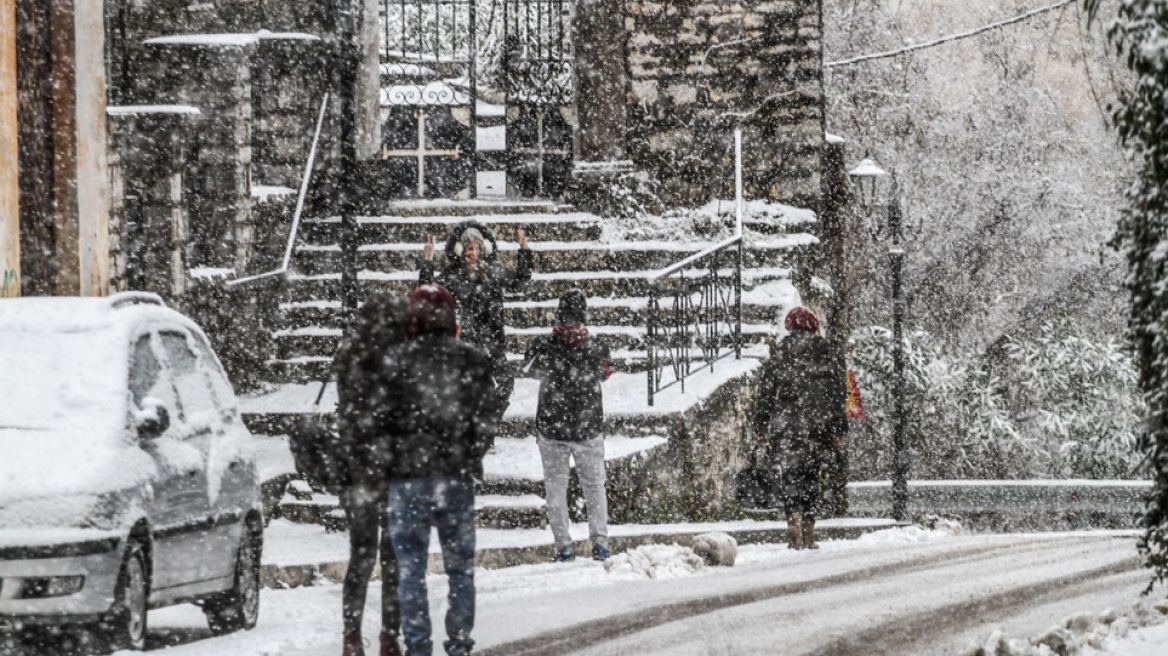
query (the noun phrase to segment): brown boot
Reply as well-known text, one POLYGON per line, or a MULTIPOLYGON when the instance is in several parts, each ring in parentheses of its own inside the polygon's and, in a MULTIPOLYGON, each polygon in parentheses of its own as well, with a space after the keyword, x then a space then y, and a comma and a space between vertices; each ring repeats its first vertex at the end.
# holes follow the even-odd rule
POLYGON ((802 528, 803 548, 808 549, 820 549, 819 545, 815 541, 815 519, 804 519, 802 522, 802 528))
POLYGON ((804 543, 802 523, 802 518, 800 513, 788 514, 786 519, 787 523, 788 548, 798 550, 804 548, 804 543))
POLYGON ((392 634, 382 631, 380 637, 380 656, 403 656, 397 635, 392 634))
POLYGON ((345 634, 343 640, 343 649, 342 656, 365 656, 362 634, 357 633, 355 634, 345 634))

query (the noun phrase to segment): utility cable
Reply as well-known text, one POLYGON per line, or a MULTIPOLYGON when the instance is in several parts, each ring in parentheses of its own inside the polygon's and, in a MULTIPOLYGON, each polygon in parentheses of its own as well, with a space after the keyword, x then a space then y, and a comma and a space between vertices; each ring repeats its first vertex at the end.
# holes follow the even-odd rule
POLYGON ((1061 8, 1071 4, 1077 0, 1064 0, 1055 4, 1033 10, 1023 14, 969 31, 961 33, 949 35, 930 41, 895 50, 859 56, 854 58, 824 63, 824 68, 834 68, 852 65, 865 62, 892 57, 911 52, 978 35, 991 30, 1021 22, 1035 16, 1061 8))

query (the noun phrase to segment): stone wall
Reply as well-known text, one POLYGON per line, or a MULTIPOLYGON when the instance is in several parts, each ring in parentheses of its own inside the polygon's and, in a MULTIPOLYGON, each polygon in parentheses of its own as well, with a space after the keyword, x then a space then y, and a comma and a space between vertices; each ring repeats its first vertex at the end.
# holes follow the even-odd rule
POLYGON ((112 291, 140 290, 157 293, 168 299, 181 296, 187 288, 187 246, 189 242, 188 147, 187 139, 198 127, 201 118, 193 107, 169 107, 125 112, 115 108, 109 117, 110 137, 110 182, 111 198, 110 229, 110 274, 112 291))
POLYGON ((190 266, 242 269, 246 264, 246 251, 240 248, 253 240, 250 216, 252 149, 251 64, 255 57, 256 45, 230 45, 214 42, 207 44, 158 44, 144 51, 140 83, 143 87, 139 97, 152 97, 155 103, 191 106, 200 109, 203 117, 196 132, 187 139, 190 154, 190 266))
MULTIPOLYGON (((611 523, 655 523, 689 521, 709 521, 735 519, 741 515, 736 499, 736 475, 746 464, 752 444, 747 430, 756 376, 750 375, 728 383, 696 407, 676 418, 670 427, 667 444, 644 454, 609 463, 607 488, 611 523)), ((569 505, 575 521, 585 521, 584 504, 574 501, 582 496, 573 471, 570 487, 569 505)))
POLYGON ((820 151, 824 141, 824 96, 822 76, 821 0, 628 0, 624 5, 628 96, 627 142, 630 159, 657 179, 661 197, 668 204, 700 204, 712 197, 733 196, 733 128, 743 127, 746 195, 753 198, 770 198, 798 206, 817 209, 820 196, 820 151))

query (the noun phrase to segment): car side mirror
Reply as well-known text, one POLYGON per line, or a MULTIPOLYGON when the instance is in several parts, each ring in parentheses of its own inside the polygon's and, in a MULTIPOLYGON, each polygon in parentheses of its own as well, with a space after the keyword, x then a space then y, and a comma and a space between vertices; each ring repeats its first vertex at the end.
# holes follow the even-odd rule
POLYGON ((136 428, 140 439, 145 440, 152 440, 164 434, 170 425, 169 413, 165 405, 157 399, 149 398, 143 400, 142 408, 135 415, 136 428))

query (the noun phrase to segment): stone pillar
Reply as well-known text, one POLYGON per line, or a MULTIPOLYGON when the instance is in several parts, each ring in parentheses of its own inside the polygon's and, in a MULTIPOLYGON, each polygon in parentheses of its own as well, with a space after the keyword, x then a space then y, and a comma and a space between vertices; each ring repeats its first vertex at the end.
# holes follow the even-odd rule
POLYGON ((20 253, 19 172, 16 48, 15 0, 0 0, 0 298, 20 296, 20 253))
POLYGON ((111 158, 118 163, 113 167, 111 227, 111 286, 118 290, 154 291, 172 303, 181 298, 188 285, 187 246, 190 240, 186 173, 190 136, 196 133, 200 110, 184 106, 122 106, 110 108, 111 158))
POLYGON ((19 133, 22 294, 29 295, 103 295, 108 293, 108 218, 109 204, 106 138, 103 8, 99 2, 16 0, 17 45, 18 115, 19 133))
POLYGON ((257 39, 240 35, 209 35, 201 37, 169 37, 147 40, 148 62, 140 68, 144 73, 141 83, 151 85, 153 102, 196 107, 203 116, 190 158, 191 200, 189 266, 244 270, 254 237, 250 211, 252 176, 252 63, 256 55, 257 39))
POLYGON ((628 214, 633 208, 617 199, 636 198, 641 181, 628 157, 626 145, 627 125, 627 87, 625 35, 622 0, 582 0, 576 4, 573 23, 574 65, 573 73, 575 130, 573 147, 574 161, 569 198, 579 208, 605 216, 628 214))
POLYGON ((370 160, 378 155, 381 145, 380 96, 380 38, 381 34, 379 14, 380 10, 380 0, 363 0, 364 11, 361 30, 358 36, 358 49, 361 57, 357 79, 357 91, 355 100, 357 143, 357 160, 370 160))
POLYGON ((573 39, 575 60, 574 75, 577 127, 574 148, 576 161, 593 165, 603 162, 619 162, 627 159, 625 144, 627 76, 625 70, 625 32, 623 24, 623 3, 619 0, 582 0, 576 4, 573 39))

